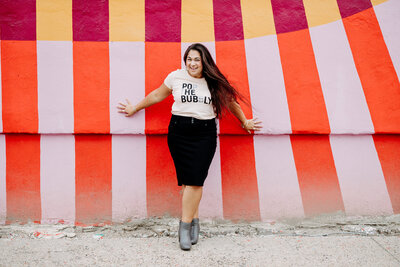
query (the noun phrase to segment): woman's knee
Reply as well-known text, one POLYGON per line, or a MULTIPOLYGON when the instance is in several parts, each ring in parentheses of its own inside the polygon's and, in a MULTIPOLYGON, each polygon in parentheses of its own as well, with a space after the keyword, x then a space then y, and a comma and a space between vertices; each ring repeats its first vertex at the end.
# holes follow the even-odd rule
POLYGON ((203 188, 203 186, 188 185, 184 185, 184 186, 183 190, 184 189, 187 187, 191 189, 198 190, 203 188))

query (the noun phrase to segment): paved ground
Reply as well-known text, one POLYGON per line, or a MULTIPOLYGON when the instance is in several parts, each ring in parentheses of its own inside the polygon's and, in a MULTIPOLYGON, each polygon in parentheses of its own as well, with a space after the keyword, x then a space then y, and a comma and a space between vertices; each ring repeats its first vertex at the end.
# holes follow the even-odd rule
POLYGON ((251 237, 236 236, 234 237, 215 237, 203 239, 189 251, 180 251, 177 239, 168 237, 134 238, 112 238, 100 240, 78 238, 74 239, 31 240, 27 239, 8 241, 0 240, 1 256, 1 266, 57 266, 61 265, 74 266, 228 266, 400 266, 400 237, 363 237, 357 236, 303 237, 273 236, 251 237))
POLYGON ((320 217, 302 220, 259 222, 254 223, 205 220, 201 221, 201 236, 198 244, 193 246, 191 251, 180 251, 177 236, 178 218, 153 218, 141 220, 135 220, 112 226, 82 227, 59 225, 37 225, 33 224, 0 226, 0 266, 56 266, 60 265, 75 266, 247 266, 400 266, 400 216, 372 217, 345 217, 341 215, 320 217))

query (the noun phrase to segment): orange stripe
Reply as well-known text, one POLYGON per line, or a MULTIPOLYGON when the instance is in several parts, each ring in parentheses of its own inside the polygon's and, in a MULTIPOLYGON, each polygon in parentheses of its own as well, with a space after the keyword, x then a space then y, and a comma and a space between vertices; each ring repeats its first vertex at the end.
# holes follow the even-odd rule
POLYGON ((386 184, 391 201, 394 214, 395 213, 400 213, 400 135, 373 135, 375 145, 379 158, 382 168, 386 183, 386 184))
MULTIPOLYGON (((250 104, 250 96, 248 80, 244 40, 239 40, 237 41, 230 41, 216 42, 215 46, 216 50, 216 58, 217 64, 221 71, 235 88, 237 89, 250 104)), ((228 113, 220 120, 220 133, 239 134, 247 134, 241 127, 240 123, 232 114, 228 113)), ((239 101, 243 110, 243 111, 247 118, 252 118, 252 111, 250 106, 239 101)))
POLYGON ((320 213, 344 210, 344 206, 339 185, 337 174, 331 149, 328 135, 291 135, 291 141, 293 152, 298 178, 305 214, 308 216, 320 213))
POLYGON ((40 175, 40 135, 8 134, 6 137, 6 187, 7 193, 6 197, 7 207, 7 222, 21 221, 26 222, 29 220, 40 223, 41 217, 40 175))
POLYGON ((109 133, 110 129, 109 106, 109 46, 108 42, 81 42, 75 41, 73 44, 73 64, 74 86, 74 129, 75 133, 109 133))
MULTIPOLYGON (((168 149, 166 135, 146 135, 146 177, 147 199, 147 212, 148 216, 153 216, 162 215, 168 213, 173 216, 180 216, 181 204, 181 200, 178 191, 181 188, 177 186, 177 181, 173 162, 168 149)), ((145 91, 146 95, 161 85, 166 77, 170 72, 180 68, 181 64, 181 50, 180 43, 166 43, 146 42, 145 45, 145 91)), ((150 134, 167 133, 167 129, 171 114, 171 106, 173 102, 172 95, 165 100, 146 109, 145 114, 145 133, 150 134)))
POLYGON ((161 216, 167 213, 172 216, 181 216, 181 198, 179 194, 180 187, 177 186, 177 179, 172 159, 169 152, 166 135, 148 135, 146 138, 146 149, 147 147, 146 160, 147 164, 146 169, 147 207, 147 212, 148 216, 161 216))
MULTIPOLYGON (((169 73, 177 69, 181 69, 181 48, 180 43, 167 43, 145 42, 145 93, 146 95, 160 86, 169 73)), ((148 134, 152 134, 167 133, 168 124, 171 116, 171 108, 173 101, 172 95, 165 100, 146 109, 145 118, 146 118, 145 127, 145 132, 148 134)))
POLYGON ((38 109, 37 80, 37 58, 36 41, 3 41, 1 47, 2 88, 2 106, 3 132, 21 132, 38 133, 38 109))
POLYGON ((310 35, 308 29, 293 32, 278 34, 278 41, 282 66, 289 109, 292 128, 292 133, 330 133, 330 128, 328 118, 319 77, 314 55, 310 35))
MULTIPOLYGON (((233 220, 243 219, 254 220, 260 220, 259 200, 258 195, 257 177, 255 169, 255 162, 253 137, 248 135, 240 126, 240 122, 231 114, 227 113, 219 122, 221 133, 238 134, 243 134, 246 136, 220 136, 221 177, 223 201, 223 207, 224 217, 233 220)), ((232 41, 216 42, 216 56, 218 67, 236 89, 250 102, 250 96, 247 73, 244 40, 232 41)), ((239 102, 246 117, 251 119, 252 115, 251 106, 239 102)))
POLYGON ((234 220, 238 220, 242 219, 249 220, 261 220, 260 211, 258 190, 254 151, 253 136, 243 136, 225 135, 220 137, 221 176, 224 218, 234 220))
POLYGON ((102 222, 110 222, 112 218, 112 160, 111 156, 112 150, 111 145, 111 135, 75 135, 75 186, 76 224, 102 222))
POLYGON ((344 25, 353 55, 355 64, 362 84, 376 133, 400 133, 400 84, 381 32, 380 27, 374 12, 373 7, 343 19, 344 25))

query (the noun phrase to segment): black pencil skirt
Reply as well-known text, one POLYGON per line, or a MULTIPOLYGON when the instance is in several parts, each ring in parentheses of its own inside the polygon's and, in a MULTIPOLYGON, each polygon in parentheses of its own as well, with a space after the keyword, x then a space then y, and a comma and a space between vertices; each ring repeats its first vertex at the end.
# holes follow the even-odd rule
POLYGON ((217 142, 217 132, 215 119, 207 120, 201 120, 190 117, 172 115, 168 129, 168 145, 175 167, 177 178, 178 186, 185 185, 203 186, 205 180, 208 174, 209 167, 215 154, 217 142))

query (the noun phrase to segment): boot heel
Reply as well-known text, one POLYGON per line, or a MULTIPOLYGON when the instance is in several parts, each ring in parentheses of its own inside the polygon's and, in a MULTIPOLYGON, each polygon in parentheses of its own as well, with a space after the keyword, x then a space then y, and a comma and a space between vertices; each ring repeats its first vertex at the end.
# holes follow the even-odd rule
POLYGON ((197 243, 198 241, 200 228, 199 223, 199 218, 194 218, 191 223, 191 244, 193 245, 197 243))
POLYGON ((183 250, 190 250, 191 248, 191 235, 190 237, 191 229, 191 223, 187 223, 183 222, 180 220, 179 225, 179 230, 178 232, 180 247, 183 250))

